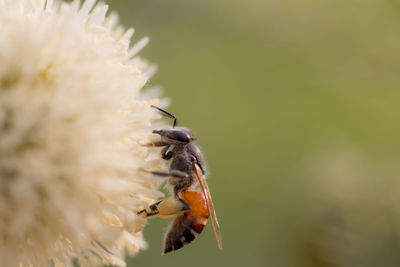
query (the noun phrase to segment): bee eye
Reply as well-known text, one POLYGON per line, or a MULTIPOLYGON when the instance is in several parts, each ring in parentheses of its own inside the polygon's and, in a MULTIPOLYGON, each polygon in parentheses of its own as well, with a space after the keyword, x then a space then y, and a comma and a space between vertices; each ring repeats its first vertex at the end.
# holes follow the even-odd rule
POLYGON ((190 141, 190 137, 187 133, 179 131, 174 131, 176 132, 172 132, 171 135, 167 136, 168 138, 182 142, 188 142, 190 141))
POLYGON ((172 143, 179 144, 183 144, 191 142, 193 139, 189 132, 186 131, 181 129, 164 129, 160 130, 153 130, 153 133, 158 134, 166 138, 172 142, 172 143))

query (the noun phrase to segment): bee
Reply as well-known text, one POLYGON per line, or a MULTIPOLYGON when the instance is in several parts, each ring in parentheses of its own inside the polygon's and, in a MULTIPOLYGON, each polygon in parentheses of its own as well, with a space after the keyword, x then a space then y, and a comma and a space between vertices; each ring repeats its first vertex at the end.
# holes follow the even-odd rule
POLYGON ((142 170, 157 176, 168 178, 168 184, 172 186, 173 192, 171 197, 159 201, 149 206, 149 209, 144 209, 136 213, 145 217, 155 216, 166 217, 176 215, 165 236, 163 252, 165 254, 181 248, 194 240, 197 235, 201 233, 209 218, 210 218, 217 243, 219 249, 222 249, 222 244, 220 231, 218 222, 208 186, 205 180, 206 169, 204 157, 201 151, 195 142, 197 138, 188 128, 182 127, 177 127, 178 120, 176 116, 158 107, 152 105, 151 107, 156 109, 169 117, 174 119, 172 127, 158 130, 153 130, 152 132, 159 135, 162 139, 143 145, 149 147, 162 147, 161 156, 164 160, 171 160, 169 168, 169 172, 142 170), (201 192, 194 190, 196 185, 200 185, 201 192))

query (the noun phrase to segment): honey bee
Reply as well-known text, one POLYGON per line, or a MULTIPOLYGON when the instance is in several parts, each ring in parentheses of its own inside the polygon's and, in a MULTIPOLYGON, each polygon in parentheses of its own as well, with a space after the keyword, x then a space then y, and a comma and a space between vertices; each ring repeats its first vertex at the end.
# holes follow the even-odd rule
POLYGON ((149 210, 145 209, 137 212, 138 215, 148 217, 157 215, 161 217, 176 216, 165 236, 163 254, 179 249, 193 241, 197 235, 201 233, 209 218, 210 218, 219 250, 222 249, 222 244, 220 231, 218 222, 208 186, 205 180, 206 167, 204 158, 201 151, 195 142, 197 138, 188 128, 180 127, 176 127, 178 121, 176 116, 158 107, 152 105, 152 107, 158 110, 167 116, 174 119, 172 127, 158 130, 153 130, 153 133, 160 135, 161 139, 144 145, 150 147, 163 147, 161 151, 161 157, 165 160, 171 160, 169 172, 142 170, 154 175, 168 178, 168 183, 173 189, 173 196, 159 201, 149 206, 149 210), (201 192, 193 190, 198 185, 200 185, 201 192))

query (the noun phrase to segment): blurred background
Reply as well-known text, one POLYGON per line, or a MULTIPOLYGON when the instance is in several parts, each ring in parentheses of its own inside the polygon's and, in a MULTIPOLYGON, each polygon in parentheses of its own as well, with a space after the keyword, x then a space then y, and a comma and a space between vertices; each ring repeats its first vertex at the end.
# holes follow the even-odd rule
POLYGON ((211 173, 208 179, 222 230, 224 250, 219 252, 209 224, 190 246, 161 257, 163 235, 169 220, 151 219, 145 230, 145 237, 149 244, 149 249, 128 260, 128 266, 238 266, 305 267, 324 266, 381 267, 400 266, 400 183, 399 178, 400 134, 400 0, 342 0, 332 1, 310 0, 218 0, 136 0, 132 1, 108 0, 110 8, 119 12, 123 24, 136 29, 134 41, 149 35, 152 41, 140 54, 160 67, 147 86, 161 85, 171 101, 170 111, 178 116, 182 125, 188 126, 195 132, 206 155, 211 173))

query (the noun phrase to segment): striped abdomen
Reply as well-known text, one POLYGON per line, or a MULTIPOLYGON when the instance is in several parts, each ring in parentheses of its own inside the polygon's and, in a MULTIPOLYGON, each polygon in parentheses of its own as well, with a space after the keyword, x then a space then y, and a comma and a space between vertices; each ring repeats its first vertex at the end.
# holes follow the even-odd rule
POLYGON ((180 212, 176 217, 172 223, 166 235, 164 244, 164 248, 163 252, 166 253, 176 250, 190 243, 203 229, 207 222, 209 216, 209 212, 202 192, 190 191, 187 190, 182 192, 182 198, 185 202, 189 204, 191 208, 190 210, 180 212))

